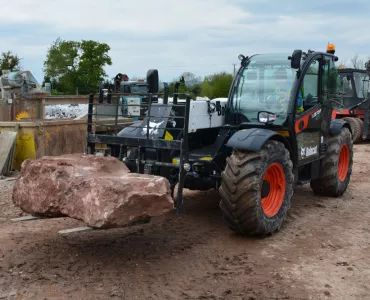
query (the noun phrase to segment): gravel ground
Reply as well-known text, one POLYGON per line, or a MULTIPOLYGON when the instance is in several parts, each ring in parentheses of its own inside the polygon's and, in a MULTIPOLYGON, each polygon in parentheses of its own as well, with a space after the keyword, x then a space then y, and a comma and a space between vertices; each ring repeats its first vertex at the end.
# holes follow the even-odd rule
POLYGON ((309 186, 300 187, 295 190, 292 207, 287 220, 279 234, 263 239, 240 237, 231 232, 223 222, 218 206, 219 196, 215 193, 186 192, 186 214, 181 216, 171 213, 156 219, 148 224, 130 228, 59 235, 58 230, 82 226, 81 222, 66 218, 13 223, 10 219, 24 214, 11 201, 13 180, 0 180, 0 299, 203 299, 251 299, 370 299, 370 191, 368 175, 370 171, 370 145, 356 145, 354 170, 348 192, 342 197, 337 199, 314 196, 309 186))

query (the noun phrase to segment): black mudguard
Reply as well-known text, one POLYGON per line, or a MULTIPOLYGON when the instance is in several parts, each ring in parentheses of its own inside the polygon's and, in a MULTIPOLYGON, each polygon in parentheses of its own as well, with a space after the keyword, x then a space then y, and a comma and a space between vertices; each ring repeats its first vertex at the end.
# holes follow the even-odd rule
POLYGON ((341 119, 331 119, 330 127, 329 132, 331 136, 335 136, 339 134, 341 131, 343 127, 347 127, 350 131, 352 135, 352 131, 350 125, 345 120, 341 119))
POLYGON ((247 129, 237 131, 227 142, 227 147, 235 149, 244 150, 248 151, 259 152, 267 141, 271 139, 281 141, 287 148, 291 153, 291 148, 289 143, 286 138, 279 134, 271 130, 255 128, 247 129))

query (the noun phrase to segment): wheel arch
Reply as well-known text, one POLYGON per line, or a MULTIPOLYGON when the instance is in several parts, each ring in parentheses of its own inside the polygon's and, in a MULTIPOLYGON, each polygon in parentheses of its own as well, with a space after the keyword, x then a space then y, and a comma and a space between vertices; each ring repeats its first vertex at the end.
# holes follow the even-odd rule
POLYGON ((257 152, 261 151, 261 150, 268 140, 273 140, 278 141, 284 144, 290 154, 291 159, 292 157, 292 151, 291 146, 289 142, 285 137, 278 133, 272 130, 267 129, 255 128, 249 129, 243 129, 236 132, 231 136, 226 145, 228 147, 235 149, 257 152))
POLYGON ((350 124, 346 121, 342 119, 331 119, 329 132, 331 136, 334 136, 338 135, 341 131, 343 127, 348 128, 352 135, 353 133, 350 124))

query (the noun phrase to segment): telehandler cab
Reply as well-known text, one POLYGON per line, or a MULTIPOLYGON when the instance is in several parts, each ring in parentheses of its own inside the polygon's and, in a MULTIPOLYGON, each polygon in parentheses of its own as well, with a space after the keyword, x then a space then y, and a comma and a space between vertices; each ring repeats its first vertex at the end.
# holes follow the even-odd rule
POLYGON ((94 133, 93 129, 94 105, 116 105, 116 123, 120 117, 119 100, 124 94, 112 93, 110 97, 116 104, 95 103, 92 95, 90 96, 88 120, 87 153, 98 155, 112 155, 123 161, 133 172, 146 173, 163 176, 169 180, 173 192, 177 184, 176 211, 183 213, 183 189, 204 190, 215 188, 221 196, 220 206, 226 222, 232 230, 242 234, 265 236, 279 230, 290 206, 294 184, 308 182, 316 194, 331 197, 339 197, 346 191, 351 175, 353 159, 353 143, 349 124, 342 120, 331 119, 335 91, 330 85, 332 71, 338 58, 331 53, 295 50, 292 54, 260 54, 247 57, 240 55, 241 65, 232 83, 227 100, 200 100, 192 101, 187 94, 185 102, 179 102, 178 97, 184 95, 178 93, 179 81, 175 86, 173 103, 168 103, 168 87, 164 89, 163 103, 150 103, 153 95, 158 96, 158 70, 148 70, 147 81, 150 87, 148 109, 144 119, 112 135, 94 133), (96 143, 107 144, 110 153, 96 153, 96 143), (297 99, 302 96, 304 92, 303 111, 296 111, 297 99))

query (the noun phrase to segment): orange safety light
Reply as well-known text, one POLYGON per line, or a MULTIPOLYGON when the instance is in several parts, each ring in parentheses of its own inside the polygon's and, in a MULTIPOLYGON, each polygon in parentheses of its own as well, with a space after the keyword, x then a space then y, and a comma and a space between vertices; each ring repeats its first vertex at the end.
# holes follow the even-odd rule
POLYGON ((335 51, 335 45, 330 43, 328 43, 327 50, 328 51, 335 51))

